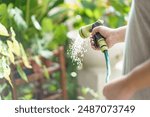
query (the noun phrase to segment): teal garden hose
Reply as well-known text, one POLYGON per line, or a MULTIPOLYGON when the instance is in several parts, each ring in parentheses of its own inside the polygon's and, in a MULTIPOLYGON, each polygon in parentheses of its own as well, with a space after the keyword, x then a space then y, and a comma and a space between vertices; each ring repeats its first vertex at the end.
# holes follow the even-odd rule
POLYGON ((106 84, 108 82, 111 74, 111 69, 109 56, 108 51, 104 51, 105 58, 106 62, 107 73, 106 78, 106 84))

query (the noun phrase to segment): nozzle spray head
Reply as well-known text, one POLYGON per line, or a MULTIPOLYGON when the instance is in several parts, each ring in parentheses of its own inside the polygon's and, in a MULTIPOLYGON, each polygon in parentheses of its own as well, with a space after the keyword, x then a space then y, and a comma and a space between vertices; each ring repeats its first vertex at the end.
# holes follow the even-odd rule
POLYGON ((90 32, 91 32, 93 28, 98 26, 103 25, 103 20, 97 20, 95 23, 84 26, 79 29, 79 35, 83 38, 88 38, 90 36, 90 32))

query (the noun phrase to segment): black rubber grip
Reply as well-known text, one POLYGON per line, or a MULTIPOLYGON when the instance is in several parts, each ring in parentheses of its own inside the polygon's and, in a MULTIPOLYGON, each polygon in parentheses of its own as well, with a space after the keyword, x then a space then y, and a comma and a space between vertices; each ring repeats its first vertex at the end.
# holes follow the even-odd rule
MULTIPOLYGON (((99 46, 97 40, 102 39, 100 38, 105 38, 98 32, 92 37, 94 40, 94 45, 97 49, 99 46)), ((93 29, 98 26, 103 25, 101 23, 97 22, 95 22, 92 26, 92 28, 90 32, 92 32, 93 29)))

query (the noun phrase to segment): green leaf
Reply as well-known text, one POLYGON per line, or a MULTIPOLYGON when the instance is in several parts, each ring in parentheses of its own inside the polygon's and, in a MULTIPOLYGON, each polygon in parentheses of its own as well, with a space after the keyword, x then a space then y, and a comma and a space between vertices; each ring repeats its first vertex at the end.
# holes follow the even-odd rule
POLYGON ((7 40, 8 50, 8 54, 10 55, 8 55, 11 62, 14 64, 14 60, 13 49, 13 45, 11 41, 9 40, 7 40))
POLYGON ((65 1, 63 0, 52 0, 49 5, 49 10, 63 3, 65 1))
POLYGON ((21 9, 20 11, 20 9, 16 7, 9 10, 9 12, 10 16, 13 17, 14 20, 18 28, 18 29, 23 30, 27 29, 27 27, 28 27, 26 22, 25 21, 22 16, 23 14, 21 9))
POLYGON ((93 17, 93 11, 90 9, 85 9, 85 12, 88 17, 93 17))
POLYGON ((14 60, 13 49, 13 43, 11 41, 7 40, 8 50, 8 54, 10 55, 8 55, 11 62, 14 64, 14 60))
POLYGON ((21 56, 24 64, 27 68, 32 68, 32 67, 29 62, 27 56, 23 47, 21 43, 19 43, 21 52, 21 56))
POLYGON ((34 26, 37 30, 41 30, 41 27, 39 23, 33 14, 31 17, 32 22, 34 26))
POLYGON ((17 40, 13 39, 13 48, 12 49, 13 53, 17 55, 17 56, 21 56, 21 52, 19 44, 17 40))
POLYGON ((14 56, 10 48, 8 48, 9 56, 9 60, 10 58, 11 63, 15 64, 14 60, 14 56))
POLYGON ((53 40, 50 42, 49 41, 48 48, 50 49, 54 49, 58 48, 58 46, 66 44, 65 43, 67 38, 66 35, 67 31, 66 27, 62 24, 60 25, 58 25, 60 26, 55 28, 53 40))
POLYGON ((58 7, 54 8, 53 9, 48 15, 49 18, 53 20, 51 21, 55 21, 53 22, 57 24, 62 22, 67 16, 69 9, 61 7, 56 8, 58 7))
POLYGON ((0 87, 0 92, 2 92, 7 86, 7 84, 3 83, 5 84, 1 84, 0 87))
POLYGON ((39 56, 34 56, 33 59, 41 68, 42 64, 41 59, 40 60, 39 56))
POLYGON ((11 38, 13 42, 9 41, 7 41, 7 44, 8 46, 12 51, 15 55, 20 56, 21 56, 20 47, 18 42, 15 38, 15 34, 16 35, 12 27, 10 28, 11 34, 11 38))
POLYGON ((53 26, 52 20, 48 18, 44 18, 42 21, 42 29, 44 32, 48 32, 52 31, 54 24, 53 26))
POLYGON ((29 100, 33 99, 33 94, 31 93, 27 94, 25 94, 22 98, 21 100, 29 100))
POLYGON ((28 82, 28 79, 25 73, 22 69, 20 65, 17 65, 17 70, 19 74, 24 81, 28 82))
POLYGON ((0 35, 5 36, 9 36, 8 32, 4 25, 3 26, 0 22, 0 35))
POLYGON ((48 70, 44 64, 43 68, 43 72, 46 79, 50 79, 49 73, 48 70))
POLYGON ((6 76, 5 78, 11 86, 13 89, 13 85, 9 76, 6 76))
POLYGON ((48 50, 40 50, 39 53, 41 56, 48 59, 52 57, 53 54, 54 53, 48 50))
POLYGON ((48 89, 49 91, 53 92, 57 90, 57 89, 56 85, 53 85, 53 84, 49 86, 48 89))
POLYGON ((10 70, 11 72, 9 65, 8 66, 6 57, 2 56, 2 58, 0 60, 0 79, 7 77, 10 75, 10 70))
POLYGON ((8 49, 7 45, 0 40, 0 54, 4 55, 2 56, 7 56, 8 57, 9 56, 8 49))
POLYGON ((9 17, 8 12, 7 5, 2 3, 1 5, 0 3, 0 22, 4 25, 6 25, 4 26, 8 28, 9 26, 9 22, 8 24, 9 17))
POLYGON ((11 35, 11 37, 15 38, 16 35, 15 32, 12 27, 10 27, 11 35))
POLYGON ((83 6, 83 8, 88 9, 95 9, 96 7, 95 3, 93 2, 91 1, 93 0, 81 0, 81 2, 83 6))

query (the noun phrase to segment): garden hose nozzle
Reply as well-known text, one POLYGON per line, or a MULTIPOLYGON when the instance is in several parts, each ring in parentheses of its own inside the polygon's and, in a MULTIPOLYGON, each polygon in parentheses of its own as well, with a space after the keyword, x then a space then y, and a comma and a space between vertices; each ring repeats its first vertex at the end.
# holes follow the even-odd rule
MULTIPOLYGON (((95 44, 93 44, 97 47, 100 47, 100 50, 104 53, 106 62, 107 70, 106 82, 108 82, 111 72, 110 66, 110 62, 108 52, 108 48, 104 38, 98 31, 92 38, 94 39, 95 44)), ((98 26, 103 25, 103 21, 101 20, 97 20, 95 23, 84 26, 79 29, 79 35, 83 38, 87 38, 89 37, 91 32, 92 32, 93 28, 97 27, 98 26)))
MULTIPOLYGON (((88 38, 90 35, 90 33, 93 29, 94 28, 98 26, 103 25, 103 21, 101 20, 97 20, 95 23, 84 26, 79 29, 79 35, 83 38, 88 38)), ((95 43, 95 44, 96 47, 100 47, 100 49, 103 53, 105 50, 108 50, 108 48, 104 38, 100 33, 96 33, 93 38, 95 43)))

